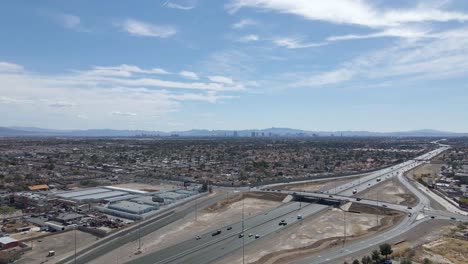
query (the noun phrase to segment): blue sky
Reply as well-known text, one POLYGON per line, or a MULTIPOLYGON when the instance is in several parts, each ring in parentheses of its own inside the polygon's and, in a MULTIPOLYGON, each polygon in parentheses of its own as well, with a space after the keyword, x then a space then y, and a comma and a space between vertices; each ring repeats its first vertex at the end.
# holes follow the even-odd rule
POLYGON ((428 128, 462 132, 468 132, 468 2, 460 0, 389 1, 343 0, 243 0, 85 1, 18 1, 3 1, 0 11, 0 126, 29 126, 66 129, 110 128, 117 129, 175 130, 198 129, 242 129, 276 127, 288 127, 311 130, 353 130, 392 131, 428 128))

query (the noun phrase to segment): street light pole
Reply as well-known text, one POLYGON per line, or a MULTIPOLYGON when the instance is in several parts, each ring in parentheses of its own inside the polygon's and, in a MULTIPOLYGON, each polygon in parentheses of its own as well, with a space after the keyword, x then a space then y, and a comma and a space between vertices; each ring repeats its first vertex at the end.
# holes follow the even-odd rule
POLYGON ((244 228, 245 230, 244 223, 244 197, 242 197, 242 232, 241 230, 243 242, 242 247, 242 263, 245 264, 245 239, 244 228))

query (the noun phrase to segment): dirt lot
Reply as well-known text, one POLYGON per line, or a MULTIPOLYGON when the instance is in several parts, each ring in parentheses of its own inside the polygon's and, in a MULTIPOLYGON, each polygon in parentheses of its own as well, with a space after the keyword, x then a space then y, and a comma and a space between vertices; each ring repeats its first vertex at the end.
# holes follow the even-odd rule
POLYGON ((363 192, 359 193, 358 197, 382 201, 390 203, 414 206, 417 204, 417 198, 412 194, 399 182, 397 178, 394 178, 384 181, 376 186, 363 192))
POLYGON ((456 226, 451 226, 444 229, 443 234, 439 239, 432 242, 424 245, 418 248, 419 252, 418 251, 415 257, 416 260, 422 260, 426 258, 437 261, 440 263, 452 263, 457 264, 468 263, 468 237, 463 235, 468 232, 468 224, 460 224, 456 226))
POLYGON ((427 183, 428 175, 432 175, 434 182, 436 181, 437 177, 441 170, 442 166, 444 166, 444 164, 435 164, 429 163, 431 164, 424 164, 409 172, 408 175, 414 178, 415 180, 422 179, 423 182, 427 183))
POLYGON ((316 192, 323 191, 335 188, 335 186, 338 186, 352 181, 356 179, 358 179, 358 177, 349 177, 347 178, 331 180, 327 179, 328 180, 321 180, 312 182, 304 183, 300 183, 287 185, 277 186, 272 189, 275 189, 289 190, 300 191, 309 191, 316 192))
MULTIPOLYGON (((209 230, 228 225, 235 222, 241 221, 242 216, 242 195, 229 196, 229 200, 224 200, 213 205, 197 213, 197 217, 195 220, 195 214, 191 214, 149 235, 142 238, 142 248, 143 254, 150 253, 186 240, 194 237, 209 230)), ((250 193, 245 195, 244 204, 244 209, 245 217, 247 217, 262 213, 280 205, 284 195, 250 193)), ((134 258, 137 246, 137 240, 132 244, 128 244, 111 252, 92 262, 93 263, 110 263, 118 261, 124 262, 134 258)))
MULTIPOLYGON (((344 229, 343 224, 343 212, 338 209, 332 209, 319 216, 307 218, 303 222, 291 226, 263 239, 260 243, 251 244, 245 248, 245 263, 266 264, 274 264, 289 263, 293 260, 302 258, 306 256, 315 254, 322 249, 334 246, 342 246, 344 229)), ((403 216, 381 216, 377 227, 376 216, 364 213, 358 214, 348 212, 346 215, 346 227, 347 241, 353 240, 368 235, 378 232, 391 226, 403 216)), ((217 264, 228 263, 242 263, 242 255, 241 251, 237 251, 217 262, 217 264)))
MULTIPOLYGON (((69 254, 74 251, 75 246, 74 242, 75 240, 74 231, 69 231, 64 233, 59 233, 46 237, 39 239, 35 239, 32 243, 33 248, 31 251, 27 251, 22 257, 22 258, 14 263, 27 264, 36 263, 40 263, 48 259, 48 263, 53 263, 57 260, 61 258, 66 254, 69 254), (53 250, 57 253, 55 257, 47 258, 46 256, 48 251, 53 250)), ((79 231, 76 232, 77 249, 86 246, 90 243, 95 241, 97 238, 90 234, 79 231)), ((31 241, 26 244, 31 245, 31 241)))

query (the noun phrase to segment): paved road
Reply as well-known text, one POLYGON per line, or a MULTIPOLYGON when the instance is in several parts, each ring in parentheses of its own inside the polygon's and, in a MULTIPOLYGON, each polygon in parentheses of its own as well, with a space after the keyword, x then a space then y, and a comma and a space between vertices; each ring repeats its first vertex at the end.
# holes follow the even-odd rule
MULTIPOLYGON (((288 212, 288 208, 297 208, 297 203, 293 203, 279 208, 274 209, 267 214, 253 217, 245 222, 245 226, 244 237, 239 238, 238 234, 242 232, 242 223, 240 222, 232 225, 232 230, 221 229, 222 233, 216 236, 212 236, 213 231, 201 235, 201 239, 194 238, 156 252, 145 255, 128 263, 140 263, 144 264, 161 263, 196 263, 200 264, 213 262, 227 254, 241 248, 243 243, 251 243, 255 241, 261 241, 262 237, 270 235, 282 227, 278 225, 280 218, 289 221, 289 225, 301 220, 297 220, 297 214, 293 211, 288 212), (256 240, 254 234, 259 234, 261 238, 256 240), (252 233, 253 237, 249 237, 248 233, 252 233)), ((352 196, 354 189, 358 193, 379 183, 384 179, 395 177, 410 169, 420 165, 426 161, 446 150, 446 146, 425 154, 417 158, 373 173, 369 173, 351 182, 338 186, 328 191, 324 196, 331 194, 343 196, 352 196)), ((324 210, 326 206, 316 204, 312 204, 304 207, 301 211, 302 216, 306 217, 324 210)), ((411 222, 416 219, 417 214, 414 214, 404 220, 397 226, 409 228, 411 222)), ((397 210, 401 209, 409 212, 407 208, 396 205, 388 204, 384 204, 397 210)), ((367 203, 380 203, 377 201, 366 200, 367 203)))
MULTIPOLYGON (((431 200, 421 190, 417 188, 404 177, 404 172, 414 167, 413 165, 410 165, 397 172, 396 176, 409 190, 418 197, 418 205, 413 208, 414 213, 409 217, 404 219, 398 224, 390 229, 375 236, 349 243, 342 248, 336 248, 323 252, 320 255, 312 256, 293 263, 298 264, 321 263, 336 263, 336 260, 352 254, 356 252, 361 252, 365 251, 369 252, 378 245, 396 238, 422 224, 428 221, 432 221, 436 218, 440 220, 447 220, 468 221, 468 217, 454 213, 445 211, 435 210, 431 207, 431 200)), ((437 155, 442 152, 438 151, 424 158, 424 160, 429 159, 437 155)), ((448 148, 444 147, 438 150, 444 151, 448 148)))
MULTIPOLYGON (((81 250, 77 253, 76 262, 73 254, 57 262, 59 264, 85 264, 121 246, 136 240, 141 236, 144 236, 153 232, 165 226, 186 216, 195 210, 194 206, 182 206, 173 212, 162 218, 156 221, 149 220, 138 224, 140 228, 134 228, 132 231, 124 230, 106 239, 106 242, 99 241, 91 245, 87 248, 81 250)), ((221 193, 207 199, 202 200, 197 204, 198 208, 204 208, 226 197, 225 193, 221 193)))

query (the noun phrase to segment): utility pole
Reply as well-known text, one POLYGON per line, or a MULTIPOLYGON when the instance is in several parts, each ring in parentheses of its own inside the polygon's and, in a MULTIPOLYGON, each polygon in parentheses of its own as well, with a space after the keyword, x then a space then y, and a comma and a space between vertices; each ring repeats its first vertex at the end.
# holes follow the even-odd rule
POLYGON ((346 212, 347 211, 343 210, 344 228, 344 233, 343 248, 344 248, 346 240, 346 212))
POLYGON ((77 262, 76 255, 77 257, 77 243, 76 234, 76 230, 77 226, 75 226, 74 231, 74 263, 76 264, 77 262))
POLYGON ((142 250, 141 249, 141 223, 139 223, 138 230, 139 236, 138 243, 139 243, 138 247, 138 251, 142 250))
POLYGON ((195 201, 195 221, 197 221, 197 216, 198 202, 198 196, 195 201))

